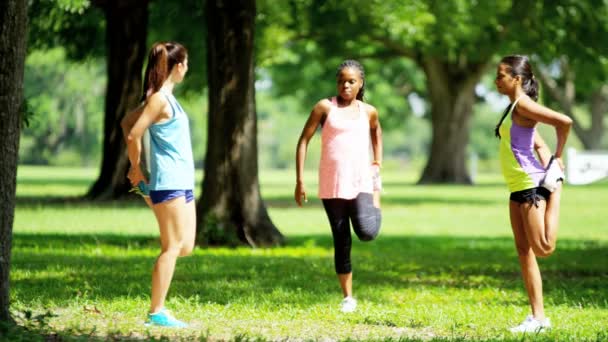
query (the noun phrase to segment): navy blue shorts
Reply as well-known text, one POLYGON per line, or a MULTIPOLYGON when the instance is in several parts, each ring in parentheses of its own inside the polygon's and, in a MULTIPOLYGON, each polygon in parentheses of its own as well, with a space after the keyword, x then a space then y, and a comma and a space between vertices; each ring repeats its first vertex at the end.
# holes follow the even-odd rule
POLYGON ((165 202, 169 200, 183 196, 185 195, 186 203, 188 203, 194 199, 193 190, 151 190, 149 195, 151 200, 153 204, 157 204, 165 202))

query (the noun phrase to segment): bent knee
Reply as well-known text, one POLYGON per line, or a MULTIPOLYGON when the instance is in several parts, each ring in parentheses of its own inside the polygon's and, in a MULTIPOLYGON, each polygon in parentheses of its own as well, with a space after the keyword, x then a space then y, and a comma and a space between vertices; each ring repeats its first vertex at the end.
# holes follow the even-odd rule
POLYGON ((374 230, 364 231, 361 232, 357 235, 360 241, 371 241, 375 239, 378 235, 379 231, 379 229, 372 229, 374 230))
POLYGON ((551 255, 552 255, 556 248, 555 244, 547 243, 541 243, 541 244, 534 246, 533 250, 535 255, 539 257, 547 257, 551 255))

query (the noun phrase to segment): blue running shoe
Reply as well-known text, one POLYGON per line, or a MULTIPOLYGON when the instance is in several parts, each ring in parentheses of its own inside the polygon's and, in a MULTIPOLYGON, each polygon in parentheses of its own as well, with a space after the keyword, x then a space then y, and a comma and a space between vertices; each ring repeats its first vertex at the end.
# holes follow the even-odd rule
POLYGON ((157 326, 170 327, 183 328, 189 326, 183 322, 178 320, 171 315, 169 311, 164 308, 158 312, 153 314, 148 312, 148 320, 145 325, 148 326, 157 326))

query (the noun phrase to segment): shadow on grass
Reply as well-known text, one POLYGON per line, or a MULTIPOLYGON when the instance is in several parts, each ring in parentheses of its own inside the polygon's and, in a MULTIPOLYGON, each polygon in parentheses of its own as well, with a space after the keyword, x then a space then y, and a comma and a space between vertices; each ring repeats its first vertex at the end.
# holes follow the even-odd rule
MULTIPOLYGON (((71 197, 49 196, 20 196, 16 198, 16 206, 22 208, 35 208, 39 207, 58 208, 64 208, 99 207, 104 208, 113 207, 145 207, 145 205, 139 196, 133 195, 126 195, 125 197, 117 200, 97 201, 88 200, 82 196, 71 197)), ((493 198, 473 197, 465 195, 445 197, 439 196, 421 196, 417 193, 410 196, 387 196, 382 199, 382 203, 388 205, 398 205, 411 206, 432 204, 490 206, 495 206, 497 203, 502 204, 506 200, 493 198)), ((264 202, 268 207, 283 208, 296 208, 297 206, 292 196, 288 195, 276 195, 265 197, 264 202)), ((322 206, 320 198, 309 198, 309 205, 317 205, 322 206)))
POLYGON ((50 186, 48 185, 59 186, 72 187, 76 186, 81 187, 88 187, 92 185, 94 180, 86 178, 51 178, 33 177, 29 177, 19 176, 18 181, 18 185, 29 186, 50 186))
POLYGON ((115 208, 136 207, 145 208, 145 204, 140 196, 128 194, 123 199, 102 201, 98 200, 93 201, 85 198, 84 196, 74 196, 70 197, 60 196, 18 196, 16 199, 16 206, 20 208, 36 208, 40 207, 57 208, 64 208, 69 207, 73 208, 86 207, 115 208))
MULTIPOLYGON (((500 204, 507 202, 503 199, 476 197, 468 196, 465 194, 458 196, 443 197, 439 195, 435 196, 421 196, 417 193, 410 196, 400 196, 396 195, 386 196, 382 198, 382 205, 396 205, 411 206, 433 204, 460 205, 493 206, 500 204)), ((289 207, 297 207, 293 196, 277 196, 269 196, 264 198, 264 202, 270 207, 286 208, 289 207)), ((314 198, 309 198, 309 204, 321 204, 321 200, 314 198)))
MULTIPOLYGON (((12 267, 13 276, 12 289, 20 301, 51 302, 62 305, 81 296, 87 299, 148 296, 150 274, 158 249, 158 238, 115 235, 15 234, 12 267)), ((287 246, 268 250, 242 248, 230 249, 218 248, 198 249, 193 256, 179 260, 171 293, 187 298, 195 298, 199 301, 223 304, 256 301, 260 298, 265 302, 276 302, 275 305, 313 303, 335 297, 338 291, 333 270, 332 237, 324 235, 290 237, 287 246)), ((380 236, 379 240, 369 243, 354 242, 352 259, 357 287, 363 289, 373 297, 374 287, 392 288, 398 291, 436 290, 440 292, 447 288, 474 290, 492 288, 523 291, 517 259, 511 238, 450 237, 444 236, 380 236)), ((546 296, 551 303, 578 307, 581 303, 597 307, 608 307, 608 292, 604 291, 608 276, 608 247, 595 241, 575 240, 561 240, 556 253, 550 258, 540 260, 546 296)), ((504 304, 519 304, 521 299, 504 299, 504 304)))

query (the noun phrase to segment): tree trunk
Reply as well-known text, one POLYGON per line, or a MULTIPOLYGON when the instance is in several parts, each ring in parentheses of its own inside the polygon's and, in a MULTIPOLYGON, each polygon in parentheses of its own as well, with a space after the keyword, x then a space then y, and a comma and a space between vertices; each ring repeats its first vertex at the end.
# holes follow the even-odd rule
POLYGON ((423 58, 419 62, 426 75, 427 83, 431 105, 432 139, 430 155, 418 184, 435 183, 447 183, 472 184, 467 168, 467 157, 466 152, 470 128, 470 121, 474 99, 474 87, 479 81, 485 65, 481 63, 477 64, 466 63, 460 64, 449 64, 434 58, 423 58))
POLYGON ((605 132, 605 119, 608 113, 608 85, 602 85, 591 94, 590 106, 591 120, 591 125, 589 129, 588 140, 584 147, 587 149, 600 149, 605 132))
POLYGON ((0 109, 0 170, 0 321, 12 321, 9 310, 9 276, 16 189, 16 180, 23 94, 24 66, 26 53, 27 9, 27 2, 20 0, 8 0, 0 2, 0 57, 0 109))
POLYGON ((98 1, 95 4, 104 8, 106 17, 107 71, 108 78, 105 107, 103 155, 101 166, 101 171, 97 180, 89 190, 86 196, 93 199, 113 199, 126 195, 131 186, 126 176, 129 168, 129 163, 120 123, 126 113, 138 105, 142 92, 142 71, 143 61, 147 52, 146 45, 148 14, 148 0, 134 0, 126 1, 116 0, 98 1))
POLYGON ((583 127, 579 119, 574 113, 574 107, 576 103, 576 94, 574 74, 570 69, 566 58, 560 59, 561 72, 564 78, 564 86, 560 87, 556 81, 542 68, 539 69, 539 75, 551 98, 558 103, 564 114, 570 117, 573 121, 573 130, 583 145, 586 150, 600 149, 604 133, 604 118, 608 110, 608 86, 603 84, 593 91, 589 99, 589 112, 591 116, 591 123, 588 128, 583 127))
POLYGON ((258 178, 257 143, 257 117, 255 107, 253 52, 254 46, 255 0, 226 1, 218 0, 208 0, 206 4, 208 70, 209 102, 208 141, 206 156, 202 198, 197 208, 198 226, 197 244, 223 244, 234 245, 240 242, 253 246, 267 246, 281 244, 284 239, 282 235, 270 220, 260 194, 258 178))

